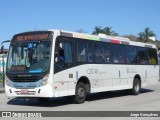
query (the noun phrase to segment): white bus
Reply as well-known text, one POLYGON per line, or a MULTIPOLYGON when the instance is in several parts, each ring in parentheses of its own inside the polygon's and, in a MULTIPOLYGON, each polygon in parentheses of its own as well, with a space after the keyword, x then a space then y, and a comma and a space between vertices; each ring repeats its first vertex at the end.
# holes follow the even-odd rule
POLYGON ((137 95, 140 93, 140 89, 145 86, 158 83, 159 77, 159 67, 158 63, 157 50, 155 45, 145 43, 135 42, 129 40, 125 38, 115 37, 100 35, 98 36, 65 31, 59 30, 50 30, 46 31, 36 31, 20 33, 13 36, 10 46, 9 51, 6 70, 5 89, 6 95, 10 97, 37 97, 41 101, 46 101, 50 98, 55 97, 70 96, 74 96, 75 103, 84 103, 87 93, 91 93, 107 91, 122 90, 128 89, 132 94, 137 95))

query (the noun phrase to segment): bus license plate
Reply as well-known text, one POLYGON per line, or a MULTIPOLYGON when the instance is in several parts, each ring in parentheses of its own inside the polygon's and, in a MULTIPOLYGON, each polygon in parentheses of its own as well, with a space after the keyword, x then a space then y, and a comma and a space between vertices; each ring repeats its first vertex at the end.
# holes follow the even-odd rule
POLYGON ((29 90, 25 89, 22 89, 20 92, 24 94, 29 93, 29 90))

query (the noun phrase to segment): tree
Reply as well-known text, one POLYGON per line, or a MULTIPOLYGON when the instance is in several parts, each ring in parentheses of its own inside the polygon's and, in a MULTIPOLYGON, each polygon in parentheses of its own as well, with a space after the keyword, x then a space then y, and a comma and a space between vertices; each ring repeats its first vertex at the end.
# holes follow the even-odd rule
POLYGON ((103 33, 104 32, 101 26, 96 26, 94 32, 93 30, 92 34, 96 34, 103 33))
POLYGON ((96 26, 94 32, 93 30, 92 34, 97 34, 102 33, 106 35, 117 36, 118 36, 118 33, 115 32, 111 30, 113 28, 111 27, 107 27, 103 28, 100 26, 96 26))
POLYGON ((111 27, 105 27, 104 30, 103 30, 106 35, 115 35, 115 32, 111 30, 113 28, 111 27))
POLYGON ((155 33, 152 31, 151 31, 149 27, 148 27, 144 29, 144 32, 142 32, 138 33, 138 40, 145 43, 146 42, 149 40, 149 37, 156 37, 155 33))

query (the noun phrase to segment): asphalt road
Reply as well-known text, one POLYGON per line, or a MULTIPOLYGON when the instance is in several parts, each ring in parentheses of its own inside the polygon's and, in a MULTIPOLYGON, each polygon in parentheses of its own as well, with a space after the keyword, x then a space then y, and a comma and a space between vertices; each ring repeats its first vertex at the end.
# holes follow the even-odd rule
MULTIPOLYGON (((67 98, 63 97, 61 98, 51 99, 49 102, 45 103, 41 103, 39 102, 35 99, 24 99, 12 98, 8 99, 5 95, 6 94, 0 94, 0 111, 160 111, 160 84, 156 84, 158 85, 149 86, 142 90, 141 94, 137 96, 133 96, 129 94, 128 94, 124 91, 116 91, 109 93, 105 94, 99 93, 89 95, 86 100, 85 103, 81 104, 75 104, 67 98)), ((152 118, 155 120, 160 120, 160 116, 159 118, 152 118)), ((142 118, 138 118, 139 120, 144 119, 142 118)), ((68 118, 61 118, 64 119, 70 119, 68 118)), ((129 118, 125 118, 123 119, 127 119, 129 118)), ((118 117, 117 120, 119 120, 118 117)))

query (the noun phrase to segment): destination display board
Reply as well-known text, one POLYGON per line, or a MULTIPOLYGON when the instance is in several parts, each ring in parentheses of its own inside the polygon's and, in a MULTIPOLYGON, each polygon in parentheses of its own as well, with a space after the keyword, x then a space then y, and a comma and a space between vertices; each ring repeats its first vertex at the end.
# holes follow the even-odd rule
POLYGON ((22 34, 19 34, 14 36, 13 41, 16 42, 22 42, 25 41, 23 42, 28 41, 34 41, 45 40, 49 39, 49 37, 50 33, 43 32, 45 33, 41 32, 37 33, 32 32, 34 33, 28 33, 24 34, 26 33, 22 34))

